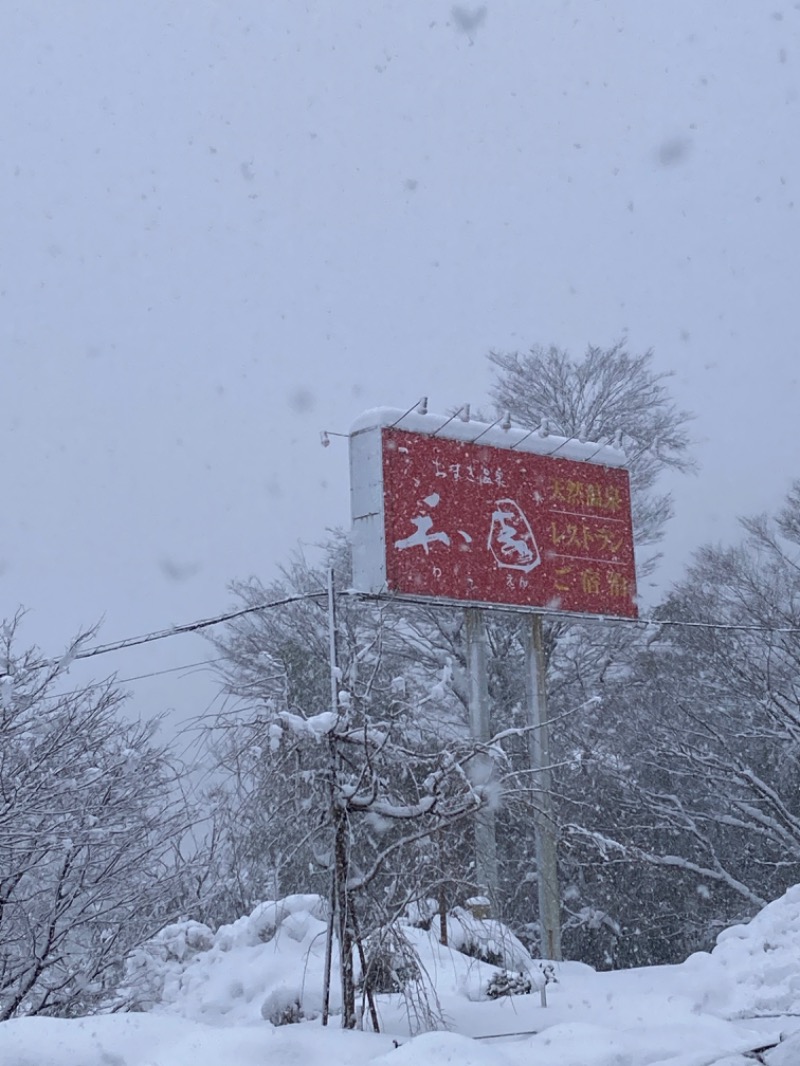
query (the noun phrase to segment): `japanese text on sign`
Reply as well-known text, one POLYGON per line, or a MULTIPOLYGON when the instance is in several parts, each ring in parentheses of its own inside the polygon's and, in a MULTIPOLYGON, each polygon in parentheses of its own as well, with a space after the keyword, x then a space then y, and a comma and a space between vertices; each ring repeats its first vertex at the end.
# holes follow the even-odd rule
POLYGON ((387 586, 395 592, 466 601, 560 608, 564 610, 627 616, 636 616, 636 587, 627 472, 622 469, 384 428, 382 432, 382 453, 387 586))

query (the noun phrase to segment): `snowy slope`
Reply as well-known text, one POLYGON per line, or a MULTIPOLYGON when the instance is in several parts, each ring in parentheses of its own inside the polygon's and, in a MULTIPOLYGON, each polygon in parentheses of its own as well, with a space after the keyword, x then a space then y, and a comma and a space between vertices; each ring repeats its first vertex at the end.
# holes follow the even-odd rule
MULTIPOLYGON (((398 994, 377 996, 383 1033, 341 1032, 337 1018, 324 1030, 318 1018, 324 949, 324 916, 318 896, 298 896, 266 904, 216 933, 194 922, 171 927, 130 961, 126 993, 150 1010, 70 1020, 20 1019, 0 1025, 1 1066, 203 1066, 224 1063, 248 1066, 270 1062, 318 1066, 376 1064, 383 1066, 597 1066, 753 1066, 752 1050, 778 1045, 762 1054, 768 1066, 800 1065, 800 1026, 800 885, 764 909, 752 922, 723 932, 713 953, 696 955, 679 965, 598 974, 577 962, 557 965, 557 982, 547 986, 547 1006, 541 1005, 539 992, 489 1001, 484 994, 495 968, 438 944, 431 933, 408 927, 405 932, 415 949, 447 1030, 412 1035, 407 1002, 398 994), (301 1000, 307 1021, 277 1028, 264 1019, 265 1008, 281 990, 301 1000)), ((483 929, 519 967, 527 965, 535 984, 541 972, 537 963, 526 962, 517 941, 503 939, 501 925, 492 922, 483 929)), ((461 928, 454 923, 455 940, 473 940, 482 925, 461 928)))

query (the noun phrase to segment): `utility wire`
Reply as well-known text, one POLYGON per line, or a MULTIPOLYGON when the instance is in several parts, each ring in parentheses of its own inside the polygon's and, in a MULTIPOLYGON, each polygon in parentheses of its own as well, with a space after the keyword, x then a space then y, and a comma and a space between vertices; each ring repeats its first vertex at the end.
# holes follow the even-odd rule
MULTIPOLYGON (((323 597, 327 594, 322 590, 317 593, 298 594, 232 611, 155 631, 144 635, 128 638, 76 652, 71 658, 75 659, 85 659, 158 641, 177 635, 192 633, 261 611, 294 603, 323 597)), ((58 663, 59 659, 52 659, 50 663, 58 663)))
MULTIPOLYGON (((200 631, 239 618, 273 608, 300 602, 324 598, 327 594, 323 589, 316 593, 297 594, 235 610, 207 618, 172 626, 145 634, 72 652, 67 656, 71 661, 82 660, 139 646, 176 636, 200 631)), ((65 655, 43 660, 29 669, 37 671, 63 662, 65 655)), ((6 672, 2 672, 0 678, 10 675, 6 672)))
MULTIPOLYGON (((771 634, 800 635, 800 626, 773 626, 749 623, 729 623, 710 621, 641 617, 635 618, 559 610, 547 608, 524 608, 481 603, 480 608, 495 613, 516 613, 539 614, 556 619, 600 623, 610 622, 645 627, 649 626, 706 629, 720 631, 771 634)), ((297 594, 231 611, 108 643, 76 651, 70 656, 71 660, 83 660, 163 640, 178 635, 193 633, 260 612, 300 602, 317 601, 325 598, 326 592, 322 590, 312 593, 297 594)), ((424 597, 361 593, 355 590, 344 590, 334 595, 370 601, 431 607, 438 605, 424 597)), ((123 680, 123 683, 212 663, 220 660, 206 660, 195 664, 158 671, 123 680)), ((63 660, 64 656, 43 660, 31 669, 37 670, 56 665, 63 660)), ((464 607, 463 603, 450 601, 437 606, 464 607)), ((0 677, 10 676, 5 671, 0 677)))
POLYGON ((123 678, 111 677, 103 681, 88 683, 72 690, 46 694, 38 698, 42 700, 59 700, 78 695, 103 687, 110 682, 118 686, 141 680, 152 678, 173 673, 178 673, 227 661, 227 657, 222 656, 214 658, 203 660, 171 667, 123 678))
POLYGON ((124 684, 136 681, 197 668, 203 666, 212 665, 220 662, 227 661, 225 656, 221 656, 216 658, 203 660, 191 663, 163 669, 125 678, 115 679, 115 684, 124 684))
MULTIPOLYGON (((631 617, 561 610, 541 607, 526 607, 481 603, 474 606, 492 613, 539 614, 547 618, 600 623, 610 622, 644 627, 653 626, 666 626, 761 633, 800 634, 800 626, 773 626, 750 623, 730 623, 696 620, 686 620, 646 617, 631 617)), ((336 594, 400 605, 462 607, 468 606, 464 602, 452 601, 436 604, 428 598, 404 594, 400 595, 374 594, 346 590, 336 594)))
MULTIPOLYGON (((173 636, 192 633, 252 614, 273 608, 320 598, 327 594, 323 591, 316 593, 298 594, 232 611, 155 631, 142 635, 123 639, 118 641, 78 651, 71 657, 76 660, 86 659, 166 639, 173 636)), ((41 665, 54 665, 61 660, 55 658, 41 665)))

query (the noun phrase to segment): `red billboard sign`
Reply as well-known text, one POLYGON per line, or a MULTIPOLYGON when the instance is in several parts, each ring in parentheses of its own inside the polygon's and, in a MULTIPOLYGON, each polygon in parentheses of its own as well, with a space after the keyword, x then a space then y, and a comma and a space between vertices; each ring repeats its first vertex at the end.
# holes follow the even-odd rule
MULTIPOLYGON (((378 427, 380 460, 370 482, 374 490, 380 482, 382 514, 372 509, 373 529, 380 539, 383 562, 379 578, 387 592, 442 600, 542 608, 630 617, 637 616, 633 545, 628 474, 623 468, 513 448, 475 440, 451 439, 389 426, 378 427)), ((560 438, 550 438, 549 449, 556 452, 560 438)))

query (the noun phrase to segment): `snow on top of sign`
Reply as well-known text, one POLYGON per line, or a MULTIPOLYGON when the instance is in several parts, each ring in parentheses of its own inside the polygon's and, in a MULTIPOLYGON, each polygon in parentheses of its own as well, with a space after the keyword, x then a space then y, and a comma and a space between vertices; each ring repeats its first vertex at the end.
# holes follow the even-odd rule
POLYGON ((394 408, 380 407, 363 412, 353 423, 350 430, 350 436, 374 429, 391 427, 409 432, 518 451, 593 463, 610 467, 624 467, 628 464, 625 454, 610 443, 592 442, 550 434, 543 427, 533 430, 515 426, 504 429, 499 420, 494 424, 469 419, 464 421, 458 414, 450 416, 432 413, 421 414, 417 409, 406 411, 394 408))

